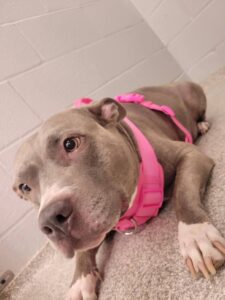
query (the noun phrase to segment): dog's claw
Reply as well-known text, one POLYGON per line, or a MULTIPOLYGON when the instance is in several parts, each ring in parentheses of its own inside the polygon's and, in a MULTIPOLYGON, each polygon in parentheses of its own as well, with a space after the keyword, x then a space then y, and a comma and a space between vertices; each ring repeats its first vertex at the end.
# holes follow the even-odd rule
POLYGON ((225 247, 222 243, 218 241, 214 241, 213 243, 214 247, 218 249, 221 253, 225 255, 225 247))
POLYGON ((210 277, 210 276, 206 267, 204 261, 203 261, 199 263, 198 266, 200 270, 206 279, 209 279, 210 277))
POLYGON ((206 257, 204 258, 205 264, 206 266, 209 271, 212 275, 215 275, 216 274, 216 270, 213 264, 213 262, 211 258, 210 257, 206 257))
MULTIPOLYGON (((216 273, 216 270, 214 266, 211 258, 209 257, 205 257, 204 260, 205 261, 198 264, 199 269, 203 275, 206 279, 210 279, 210 274, 213 275, 217 274, 216 273)), ((186 265, 191 274, 194 279, 197 279, 197 274, 195 270, 191 259, 189 258, 187 258, 185 264, 186 262, 186 265)))
POLYGON ((191 274, 194 279, 198 278, 197 277, 197 274, 196 273, 191 259, 188 257, 185 262, 187 267, 191 274))

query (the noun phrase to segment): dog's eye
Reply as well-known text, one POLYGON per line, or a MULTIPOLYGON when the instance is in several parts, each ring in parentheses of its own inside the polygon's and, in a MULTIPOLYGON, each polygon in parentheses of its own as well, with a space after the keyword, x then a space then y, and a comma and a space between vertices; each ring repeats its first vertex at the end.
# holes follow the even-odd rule
POLYGON ((24 193, 27 193, 31 191, 31 189, 27 184, 23 183, 19 185, 19 189, 24 193))
POLYGON ((67 152, 71 152, 78 148, 80 144, 80 139, 78 138, 67 138, 66 140, 65 138, 63 145, 64 143, 64 147, 67 152))

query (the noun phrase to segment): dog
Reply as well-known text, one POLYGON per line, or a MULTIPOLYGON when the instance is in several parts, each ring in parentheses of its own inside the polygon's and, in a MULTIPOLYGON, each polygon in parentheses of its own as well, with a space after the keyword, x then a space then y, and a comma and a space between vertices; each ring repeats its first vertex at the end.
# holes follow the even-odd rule
MULTIPOLYGON (((140 173, 140 154, 136 138, 124 118, 131 120, 139 129, 154 150, 155 155, 163 171, 164 191, 172 186, 172 196, 178 222, 178 238, 183 259, 193 277, 201 275, 208 279, 225 261, 225 240, 220 233, 211 222, 202 204, 202 200, 215 163, 190 142, 184 142, 184 132, 172 121, 171 117, 159 110, 150 109, 137 103, 121 103, 109 97, 101 100, 78 107, 74 107, 53 116, 43 123, 40 129, 22 144, 16 156, 14 170, 15 177, 13 189, 21 198, 31 201, 38 209, 38 219, 40 228, 52 243, 67 257, 72 258, 76 252, 76 266, 73 282, 67 296, 71 300, 97 300, 96 286, 101 277, 96 264, 95 257, 99 247, 109 232, 115 229, 120 219, 132 205, 137 193, 137 186, 140 173)), ((163 86, 141 88, 130 94, 143 97, 145 103, 153 103, 158 107, 166 107, 175 113, 176 119, 191 136, 193 141, 209 130, 209 123, 205 120, 206 106, 206 97, 202 88, 193 82, 184 82, 163 86)), ((135 230, 139 224, 134 224, 135 230)))

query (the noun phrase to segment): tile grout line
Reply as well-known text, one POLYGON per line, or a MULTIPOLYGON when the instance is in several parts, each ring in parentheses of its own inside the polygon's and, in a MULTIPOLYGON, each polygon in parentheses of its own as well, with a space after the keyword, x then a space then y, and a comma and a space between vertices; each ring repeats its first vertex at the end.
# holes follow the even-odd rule
POLYGON ((40 63, 41 65, 44 61, 44 57, 42 57, 42 54, 35 48, 33 44, 30 40, 24 33, 21 29, 17 24, 13 25, 15 29, 16 28, 21 35, 31 48, 36 54, 39 58, 40 59, 40 63))
MULTIPOLYGON (((46 17, 50 15, 54 15, 68 11, 75 10, 83 9, 87 7, 93 6, 97 4, 101 1, 104 1, 102 0, 94 0, 96 1, 92 1, 85 3, 87 4, 82 4, 76 7, 77 6, 71 7, 69 7, 61 9, 49 10, 47 8, 47 11, 40 15, 30 16, 31 17, 26 17, 23 19, 21 19, 13 21, 6 23, 0 24, 0 29, 8 26, 17 25, 17 24, 25 22, 34 20, 39 18, 46 17)), ((45 9, 44 6, 43 8, 45 9)))
POLYGON ((190 21, 182 27, 183 28, 179 30, 173 37, 170 41, 166 43, 166 47, 169 47, 170 45, 182 32, 183 31, 190 25, 195 21, 195 19, 199 17, 199 16, 202 12, 203 11, 208 7, 212 0, 208 0, 208 1, 196 15, 195 15, 189 19, 190 21))
MULTIPOLYGON (((99 91, 99 90, 103 88, 115 80, 120 78, 131 70, 140 65, 144 62, 149 60, 152 57, 146 57, 137 62, 133 65, 128 67, 128 68, 118 75, 115 76, 108 80, 98 87, 92 91, 87 94, 90 95, 94 93, 99 91)), ((155 55, 160 52, 164 50, 164 47, 161 48, 153 52, 151 55, 155 55)))
POLYGON ((188 74, 186 74, 186 72, 182 70, 181 69, 181 73, 174 79, 173 80, 172 82, 174 82, 180 79, 180 77, 181 79, 183 75, 188 76, 188 74))
POLYGON ((6 174, 10 176, 10 175, 7 170, 7 169, 1 160, 0 161, 0 169, 2 169, 2 171, 6 172, 6 174))
POLYGON ((150 25, 148 26, 152 28, 152 29, 156 35, 160 40, 168 51, 172 56, 186 75, 190 76, 189 75, 188 73, 191 67, 190 68, 186 70, 179 61, 178 62, 176 55, 175 57, 171 50, 172 47, 171 44, 178 39, 181 33, 185 30, 200 16, 202 12, 204 12, 206 8, 212 4, 216 0, 208 0, 208 1, 196 15, 192 18, 190 18, 190 22, 183 26, 181 30, 178 31, 175 35, 169 42, 165 43, 163 42, 159 36, 155 31, 150 25))
POLYGON ((43 59, 43 61, 39 60, 41 61, 32 66, 27 68, 21 72, 22 71, 18 71, 18 72, 13 74, 13 75, 6 76, 0 83, 1 84, 11 80, 13 80, 18 77, 22 76, 27 73, 49 64, 53 62, 58 59, 60 59, 68 55, 81 51, 98 44, 98 43, 103 41, 107 38, 130 30, 143 23, 147 23, 144 20, 140 19, 139 21, 131 25, 128 25, 117 31, 114 31, 105 35, 96 41, 91 42, 84 45, 78 48, 73 49, 66 52, 62 54, 47 60, 43 59))
POLYGON ((28 137, 36 131, 40 126, 40 124, 39 124, 34 127, 30 129, 24 133, 20 136, 14 139, 8 144, 4 145, 1 149, 0 147, 0 154, 8 148, 10 148, 14 146, 20 141, 26 137, 28 137))
POLYGON ((4 79, 4 81, 7 80, 9 81, 24 75, 25 74, 37 69, 38 69, 51 63, 68 55, 82 51, 99 43, 112 36, 115 36, 121 33, 131 30, 137 26, 143 23, 144 24, 145 23, 144 20, 140 19, 139 21, 134 24, 126 26, 118 31, 115 31, 105 35, 96 41, 86 44, 81 47, 73 49, 64 53, 61 55, 59 55, 48 60, 44 60, 43 62, 36 65, 22 72, 12 75, 9 76, 4 79))
POLYGON ((23 220, 30 214, 33 212, 33 208, 31 207, 27 209, 15 222, 4 231, 3 232, 2 234, 1 232, 0 239, 0 244, 1 242, 1 241, 5 239, 16 227, 20 225, 23 220))
MULTIPOLYGON (((151 58, 150 57, 146 57, 137 62, 133 65, 128 67, 128 68, 118 75, 118 74, 107 81, 100 85, 96 88, 89 92, 88 95, 89 95, 96 92, 108 84, 112 82, 116 79, 119 78, 131 70, 139 65, 145 61, 147 61, 151 58)), ((20 138, 15 139, 11 142, 0 149, 0 153, 4 151, 8 148, 13 146, 20 140, 28 136, 33 133, 40 127, 41 123, 36 126, 32 128, 19 137, 20 138)), ((45 121, 37 114, 32 109, 27 103, 25 99, 20 94, 12 84, 13 83, 9 82, 8 83, 16 93, 27 106, 35 115, 40 121, 41 122, 45 121)), ((152 53, 152 55, 154 55, 164 50, 164 48, 160 48, 152 53)), ((68 106, 64 108, 71 107, 69 106, 68 106)))
MULTIPOLYGON (((144 13, 138 10, 136 5, 135 4, 136 9, 140 12, 141 15, 143 15, 143 17, 146 21, 148 23, 146 19, 146 18, 150 18, 157 10, 166 0, 159 0, 161 1, 157 4, 156 5, 152 10, 151 12, 150 10, 148 15, 148 10, 146 14, 142 14, 144 13)), ((149 26, 151 29, 153 28, 149 25, 149 26)), ((158 35, 157 36, 158 38, 158 35)))
MULTIPOLYGON (((150 57, 146 57, 137 62, 133 65, 128 67, 128 68, 118 75, 118 74, 107 81, 100 85, 96 88, 89 92, 88 95, 89 95, 96 92, 108 84, 112 82, 116 79, 121 77, 128 72, 139 65, 145 61, 147 61, 151 58, 150 57)), ((0 154, 8 148, 12 147, 17 144, 19 140, 21 140, 26 137, 28 137, 33 133, 40 127, 41 123, 36 126, 32 128, 19 137, 20 138, 15 139, 11 142, 0 149, 0 154)), ((30 107, 24 99, 11 83, 12 82, 8 82, 8 83, 13 89, 16 93, 23 101, 27 106, 30 110, 30 107)), ((152 53, 152 55, 154 55, 164 50, 164 48, 160 48, 152 53)), ((38 118, 41 122, 45 121, 31 109, 31 110, 38 118)), ((71 106, 71 105, 68 106, 64 108, 67 108, 71 106)))
MULTIPOLYGON (((189 22, 180 30, 179 31, 168 43, 164 43, 162 42, 165 46, 169 53, 173 56, 175 60, 179 65, 184 72, 188 75, 189 70, 190 68, 186 70, 179 61, 178 62, 176 55, 175 57, 171 50, 172 46, 172 43, 177 40, 183 31, 187 29, 190 25, 194 23, 194 22, 207 8, 208 7, 214 2, 216 1, 214 0, 209 0, 202 8, 194 17, 190 19, 190 22, 189 22)), ((196 62, 195 60, 194 64, 196 62)), ((155 34, 158 36, 156 33, 155 34)), ((160 40, 162 41, 161 38, 160 40)))
POLYGON ((11 175, 9 171, 8 170, 8 169, 0 159, 0 167, 10 178, 11 176, 11 175))
MULTIPOLYGON (((48 15, 53 15, 72 10, 77 10, 82 9, 84 8, 95 4, 94 0, 93 2, 89 2, 89 5, 85 6, 87 5, 81 6, 83 5, 76 7, 70 7, 56 10, 50 11, 48 10, 44 13, 40 15, 33 16, 27 17, 23 19, 18 20, 9 22, 8 23, 0 24, 0 28, 1 28, 14 25, 20 23, 28 21, 32 21, 32 20, 40 18, 50 16, 48 15)), ((96 0, 99 1, 101 0, 96 0)), ((42 5, 42 2, 41 3, 42 5)))
POLYGON ((206 57, 212 53, 216 53, 216 49, 222 44, 225 42, 225 37, 223 40, 219 42, 211 48, 210 48, 208 52, 202 56, 199 60, 195 60, 193 65, 192 66, 188 68, 186 72, 190 72, 193 68, 199 65, 206 57))
MULTIPOLYGON (((43 119, 35 112, 31 106, 24 98, 19 92, 13 84, 9 81, 8 80, 8 84, 13 90, 16 94, 16 95, 20 97, 23 102, 32 113, 37 117, 38 121, 40 121, 40 123, 43 122, 43 119)), ((40 125, 39 123, 38 127, 40 125)))
POLYGON ((198 60, 195 61, 192 66, 191 66, 185 71, 188 73, 192 71, 196 66, 200 65, 203 60, 208 56, 213 53, 215 53, 215 51, 213 51, 213 48, 215 47, 212 48, 204 55, 198 60))
POLYGON ((166 2, 166 0, 162 0, 158 3, 159 4, 155 6, 151 12, 149 16, 150 17, 157 11, 164 2, 166 2))
POLYGON ((216 1, 214 0, 209 0, 209 2, 207 2, 197 14, 191 19, 189 23, 188 23, 173 37, 171 41, 168 42, 166 46, 169 51, 169 47, 171 47, 171 44, 175 41, 176 41, 177 38, 179 38, 180 34, 189 27, 189 25, 193 24, 196 19, 204 12, 207 8, 208 7, 214 2, 216 1))

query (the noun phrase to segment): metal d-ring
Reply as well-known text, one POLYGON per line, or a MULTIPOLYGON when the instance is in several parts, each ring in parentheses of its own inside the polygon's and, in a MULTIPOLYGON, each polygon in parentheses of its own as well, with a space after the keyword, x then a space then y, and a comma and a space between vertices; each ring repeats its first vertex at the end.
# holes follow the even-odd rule
POLYGON ((138 225, 136 221, 134 220, 136 219, 131 218, 130 220, 133 225, 134 225, 134 228, 128 229, 125 231, 120 231, 122 234, 127 235, 131 235, 136 233, 138 228, 138 225))

